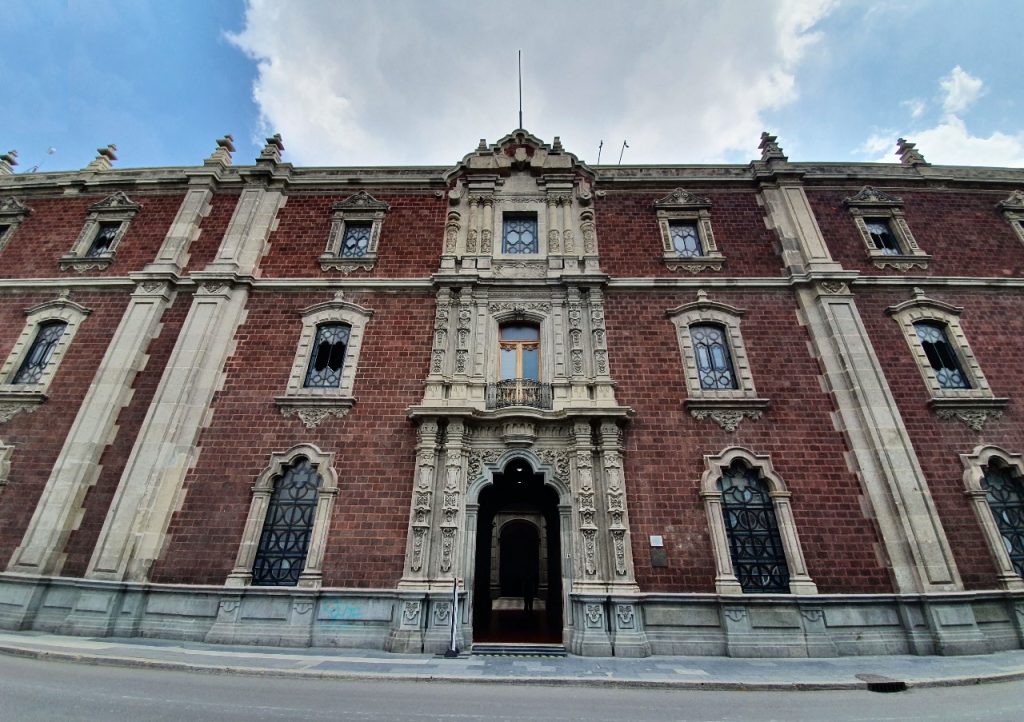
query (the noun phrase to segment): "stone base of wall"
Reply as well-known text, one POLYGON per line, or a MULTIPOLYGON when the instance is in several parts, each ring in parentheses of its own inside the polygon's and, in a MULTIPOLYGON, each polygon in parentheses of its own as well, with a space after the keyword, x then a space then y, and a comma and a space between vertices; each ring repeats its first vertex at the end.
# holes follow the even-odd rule
MULTIPOLYGON (((898 654, 939 655, 978 654, 1024 647, 1024 592, 993 591, 922 595, 780 595, 740 596, 685 594, 643 594, 632 596, 571 595, 564 638, 568 652, 588 656, 644 657, 650 654, 751 657, 819 657, 898 654)), ((0 573, 0 628, 37 630, 69 635, 166 638, 216 643, 303 647, 371 648, 403 653, 440 653, 449 647, 452 607, 450 595, 392 590, 257 588, 140 584, 0 573)), ((465 650, 472 642, 467 609, 460 600, 458 646, 465 650)))

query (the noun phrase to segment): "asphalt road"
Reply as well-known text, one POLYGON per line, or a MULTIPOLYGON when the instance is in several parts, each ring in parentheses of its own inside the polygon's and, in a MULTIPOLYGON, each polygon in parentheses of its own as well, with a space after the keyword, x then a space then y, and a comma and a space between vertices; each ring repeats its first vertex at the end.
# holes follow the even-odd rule
POLYGON ((0 656, 0 722, 18 722, 81 720, 112 722, 152 720, 240 722, 259 720, 338 720, 396 722, 440 720, 455 722, 520 722, 535 720, 599 722, 693 720, 898 720, 1017 721, 1024 719, 1024 681, 946 688, 917 689, 891 694, 855 691, 737 692, 672 690, 610 687, 606 689, 505 684, 460 684, 421 682, 347 681, 229 675, 97 666, 0 656))

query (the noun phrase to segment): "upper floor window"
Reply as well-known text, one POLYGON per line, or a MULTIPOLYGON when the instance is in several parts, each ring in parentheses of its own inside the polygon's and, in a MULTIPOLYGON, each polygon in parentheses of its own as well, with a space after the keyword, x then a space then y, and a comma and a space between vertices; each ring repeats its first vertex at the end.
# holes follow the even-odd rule
POLYGON ((897 256, 902 254, 903 252, 897 240, 890 227, 888 219, 865 219, 865 225, 875 248, 885 255, 897 256))
POLYGON ((31 214, 31 210, 15 197, 0 198, 0 251, 4 248, 19 225, 31 214))
POLYGON ((67 326, 64 321, 50 321, 40 325, 35 338, 21 366, 12 380, 12 384, 35 384, 39 382, 67 326))
POLYGON ((342 417, 355 405, 354 386, 362 342, 366 326, 372 315, 372 311, 343 300, 340 291, 333 300, 314 305, 301 311, 302 327, 285 394, 274 398, 283 415, 295 415, 309 428, 314 428, 331 416, 342 417))
POLYGON ((388 204, 377 200, 365 191, 361 191, 342 201, 332 205, 331 228, 326 249, 319 259, 322 270, 337 270, 347 274, 359 269, 370 271, 375 266, 380 235, 385 217, 390 208, 388 204))
POLYGON ((119 191, 89 207, 89 212, 82 230, 70 251, 60 259, 61 270, 73 269, 79 271, 90 269, 105 269, 111 264, 117 248, 123 239, 132 220, 142 207, 128 198, 124 191, 119 191))
POLYGON ((540 357, 540 348, 539 329, 532 325, 505 325, 500 328, 500 379, 527 379, 539 381, 540 357))
POLYGON ((945 325, 931 321, 918 321, 913 324, 916 332, 929 363, 935 374, 936 379, 940 387, 947 389, 967 389, 971 387, 965 376, 955 351, 950 343, 946 333, 945 325))
POLYGON ((695 273, 705 270, 721 270, 724 259, 717 246, 711 224, 711 201, 678 187, 672 194, 655 202, 663 246, 663 259, 670 270, 685 270, 695 273))
POLYGON ((533 213, 504 213, 503 218, 502 252, 506 254, 535 254, 539 252, 538 228, 537 214, 533 213))
POLYGON ((720 302, 710 300, 702 289, 695 301, 670 310, 666 313, 674 325, 684 367, 687 397, 684 404, 694 418, 701 419, 710 418, 728 431, 734 431, 744 418, 759 419, 769 404, 768 399, 758 398, 747 353, 740 330, 740 318, 745 311, 720 302))
POLYGON ((346 350, 351 328, 344 324, 324 324, 317 327, 317 332, 310 358, 305 383, 305 387, 336 387, 340 385, 346 350))
POLYGON ((926 269, 930 258, 918 245, 907 223, 902 210, 903 203, 902 199, 866 185, 856 194, 846 199, 845 203, 849 210, 867 251, 868 257, 877 268, 889 267, 903 271, 915 268, 926 269))
POLYGON ((695 324, 690 327, 690 334, 695 354, 701 389, 736 389, 737 385, 731 356, 723 326, 708 324, 695 324))
POLYGON ((930 397, 928 404, 941 419, 959 419, 975 431, 981 431, 988 419, 1000 417, 1008 399, 995 397, 972 350, 960 321, 963 309, 944 302, 928 298, 920 288, 914 288, 914 298, 886 309, 899 325, 928 390, 930 397))
POLYGON ((1016 190, 1011 192, 1008 198, 1000 202, 996 207, 1001 211, 1003 216, 1009 223, 1021 242, 1024 242, 1024 190, 1016 190))

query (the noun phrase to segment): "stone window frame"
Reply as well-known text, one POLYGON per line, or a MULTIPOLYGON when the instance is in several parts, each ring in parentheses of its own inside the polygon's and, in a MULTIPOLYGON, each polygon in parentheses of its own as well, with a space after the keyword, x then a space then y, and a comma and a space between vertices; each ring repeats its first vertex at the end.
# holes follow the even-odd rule
POLYGON ((725 259, 717 245, 711 224, 711 201, 681 188, 676 188, 672 193, 654 202, 662 241, 663 260, 669 270, 675 271, 684 270, 694 274, 709 270, 718 271, 722 269, 725 259), (671 236, 671 226, 673 222, 695 223, 703 254, 698 257, 680 257, 675 250, 671 236))
POLYGON ((59 265, 61 271, 74 270, 79 272, 92 269, 104 270, 110 266, 119 247, 133 219, 142 209, 141 205, 131 200, 124 191, 118 191, 98 202, 91 205, 81 232, 69 252, 60 258, 59 265), (120 223, 115 237, 106 251, 96 256, 86 257, 89 250, 104 224, 120 223))
POLYGON ((286 468, 296 463, 299 458, 307 458, 320 477, 316 510, 304 567, 299 578, 297 587, 316 588, 322 587, 322 566, 332 512, 339 489, 337 473, 334 468, 335 453, 326 453, 313 444, 303 443, 291 447, 288 451, 272 453, 270 462, 257 477, 252 487, 252 497, 234 567, 228 576, 224 586, 231 587, 251 587, 253 566, 258 551, 260 539, 276 481, 284 475, 286 468))
POLYGON ((740 461, 758 474, 768 485, 790 575, 789 594, 818 594, 818 589, 808 573, 791 507, 791 493, 783 480, 774 469, 770 455, 758 455, 746 448, 735 446, 727 448, 717 455, 704 455, 705 471, 701 478, 700 495, 704 501, 709 527, 713 554, 716 567, 715 588, 717 593, 733 595, 752 594, 743 590, 734 572, 730 549, 730 542, 723 513, 722 493, 718 486, 718 482, 735 461, 740 461))
POLYGON ((845 199, 844 203, 852 217, 864 244, 868 257, 876 268, 883 269, 888 267, 901 271, 908 271, 916 267, 922 270, 926 269, 931 257, 920 248, 908 225, 902 209, 904 203, 902 199, 879 190, 866 184, 858 193, 845 199), (875 247, 865 221, 873 219, 881 219, 886 221, 902 252, 898 255, 889 255, 875 247))
POLYGON ((349 197, 332 205, 331 210, 331 227, 325 252, 319 258, 320 266, 323 271, 336 270, 346 275, 360 269, 371 272, 377 262, 379 241, 384 220, 390 209, 390 205, 376 199, 363 189, 349 197), (365 253, 358 257, 342 257, 341 253, 346 227, 350 223, 369 223, 371 227, 369 242, 365 253))
POLYGON ((81 324, 92 311, 64 297, 60 297, 37 305, 25 310, 26 322, 18 338, 0 369, 0 424, 9 421, 13 416, 22 411, 32 412, 48 398, 48 391, 57 371, 81 324), (55 321, 66 323, 65 328, 50 357, 38 381, 30 384, 14 384, 13 380, 32 347, 40 329, 46 323, 55 321))
POLYGON ((1000 588, 1011 590, 1024 590, 1024 580, 1016 571, 1010 557, 1005 548, 1003 539, 988 502, 987 495, 982 483, 986 469, 993 459, 997 459, 1013 471, 1016 477, 1024 477, 1024 455, 1011 453, 997 446, 991 445, 979 445, 969 454, 961 454, 960 458, 964 467, 963 480, 965 487, 965 494, 968 498, 977 518, 996 567, 1000 588))
POLYGON ((710 418, 727 431, 733 432, 744 418, 759 419, 769 406, 769 400, 758 396, 754 382, 747 352, 740 329, 740 321, 745 311, 730 305, 709 299, 705 291, 699 290, 695 301, 667 310, 666 315, 675 326, 687 387, 687 396, 683 405, 695 419, 710 418), (690 331, 691 325, 712 324, 722 327, 732 360, 737 389, 705 389, 701 387, 696 355, 690 331))
POLYGON ((975 355, 972 350, 960 321, 963 308, 927 297, 922 289, 914 287, 914 298, 889 307, 886 311, 899 326, 920 372, 929 396, 928 406, 942 419, 958 419, 975 431, 981 431, 987 421, 1001 416, 1009 400, 994 395, 975 355), (971 388, 967 389, 944 388, 940 384, 918 335, 914 323, 924 321, 942 325, 950 345, 971 388))
POLYGON ((0 198, 0 227, 7 227, 0 234, 0 252, 4 249, 20 224, 32 213, 32 209, 25 205, 18 199, 14 197, 0 198))
POLYGON ((16 446, 5 443, 0 439, 0 489, 1 491, 8 482, 10 476, 11 464, 11 459, 16 446))
POLYGON ((303 323, 285 393, 274 399, 283 416, 297 416, 308 429, 316 428, 327 416, 344 417, 356 402, 354 387, 365 329, 372 316, 373 311, 343 300, 340 293, 332 300, 316 304, 299 311, 303 323), (305 387, 305 380, 319 325, 341 323, 351 327, 339 387, 305 387))
POLYGON ((1016 190, 1010 193, 1008 198, 998 204, 997 208, 1001 211, 1004 218, 1008 222, 1020 241, 1024 244, 1024 190, 1016 190))

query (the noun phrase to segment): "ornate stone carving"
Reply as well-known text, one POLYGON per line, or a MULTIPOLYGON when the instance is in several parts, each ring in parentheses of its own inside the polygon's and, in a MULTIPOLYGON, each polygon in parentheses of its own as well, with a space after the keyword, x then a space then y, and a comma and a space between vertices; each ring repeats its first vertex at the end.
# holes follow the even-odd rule
POLYGON ((293 604, 293 609, 296 614, 301 615, 309 614, 312 610, 315 604, 311 601, 305 600, 295 600, 293 604))
POLYGON ((121 211, 126 210, 138 212, 143 207, 130 199, 124 191, 116 191, 116 192, 96 203, 89 206, 90 212, 101 211, 121 211))
POLYGON ((405 601, 403 607, 403 611, 402 615, 404 624, 408 625, 412 625, 417 623, 419 619, 421 610, 421 602, 417 601, 405 601))
POLYGON ((221 293, 229 287, 228 281, 216 280, 201 282, 198 291, 205 294, 214 294, 221 293))
POLYGON ((547 275, 547 263, 538 261, 536 262, 524 261, 503 261, 494 263, 493 268, 494 275, 503 278, 541 278, 547 275))
POLYGON ((325 258, 320 261, 321 269, 325 271, 330 270, 335 270, 340 271, 343 275, 348 275, 353 272, 359 270, 371 271, 375 266, 375 260, 367 260, 363 261, 357 260, 332 259, 325 258))
POLYGON ((633 629, 635 625, 635 614, 633 604, 616 604, 616 615, 618 623, 618 627, 622 629, 633 629))
POLYGON ((441 626, 447 625, 451 616, 451 602, 434 602, 434 621, 436 625, 441 626))
POLYGON ((747 609, 740 607, 728 607, 724 609, 724 614, 728 620, 737 623, 743 621, 747 616, 747 609))
POLYGON ((282 416, 297 416, 308 430, 317 428, 324 420, 331 416, 342 418, 351 410, 351 405, 335 406, 322 406, 316 405, 304 406, 300 404, 281 405, 280 409, 282 416))
POLYGON ((499 303, 491 303, 488 308, 491 314, 494 314, 505 311, 511 311, 517 314, 522 314, 528 311, 534 311, 546 314, 550 312, 551 304, 542 302, 515 303, 511 302, 501 302, 499 303))
POLYGON ((553 468, 553 476, 563 483, 568 483, 570 470, 570 464, 567 452, 550 449, 543 449, 537 453, 543 463, 553 468))
POLYGON ((5 423, 11 420, 14 416, 23 411, 29 413, 33 413, 39 405, 40 401, 18 400, 12 400, 8 401, 0 401, 0 423, 5 423))
POLYGON ((989 419, 997 419, 1001 417, 1003 413, 1000 409, 985 408, 973 409, 939 408, 935 410, 938 417, 945 420, 958 419, 975 432, 981 432, 989 419))
MULTIPOLYGON (((1007 211, 1013 211, 1024 212, 1024 190, 1015 190, 1010 193, 1008 198, 1000 202, 997 206, 1000 210, 1007 211)), ((2 205, 0 205, 0 210, 2 210, 2 205)))
POLYGON ((904 205, 902 199, 879 190, 869 185, 865 185, 859 192, 845 200, 846 206, 875 206, 896 207, 904 205))
POLYGON ((699 420, 710 418, 726 431, 733 432, 744 418, 749 418, 753 420, 761 418, 763 414, 762 409, 722 409, 694 408, 689 411, 693 417, 699 420))
POLYGON ((450 210, 447 216, 447 220, 445 228, 445 253, 451 255, 456 254, 458 235, 461 227, 460 222, 460 215, 458 211, 450 210))
POLYGON ((589 628, 599 628, 603 627, 603 610, 601 604, 587 604, 585 607, 585 616, 586 626, 589 628))
POLYGON ((898 260, 879 257, 874 259, 873 263, 877 268, 882 269, 889 267, 895 270, 905 272, 911 270, 916 267, 923 270, 927 268, 928 264, 928 259, 912 260, 898 260))
POLYGON ((807 621, 813 623, 820 622, 824 616, 824 611, 820 608, 801 608, 800 611, 802 617, 807 621))
POLYGON ((787 161, 788 157, 784 153, 781 147, 777 141, 777 137, 766 132, 762 132, 760 139, 759 148, 762 153, 761 161, 766 162, 773 160, 787 161))
POLYGON ((113 259, 107 258, 92 258, 86 259, 64 258, 59 263, 59 267, 61 271, 73 270, 80 273, 90 270, 104 270, 111 265, 113 259))
POLYGON ((12 196, 0 198, 0 214, 7 215, 14 215, 19 216, 31 214, 31 209, 23 204, 19 199, 12 196))
POLYGON ((655 207, 661 209, 693 209, 710 208, 712 202, 707 198, 698 196, 682 188, 677 188, 668 195, 654 202, 655 207))
POLYGON ((832 295, 845 294, 849 292, 845 283, 840 281, 823 281, 819 286, 820 291, 826 294, 832 295))

